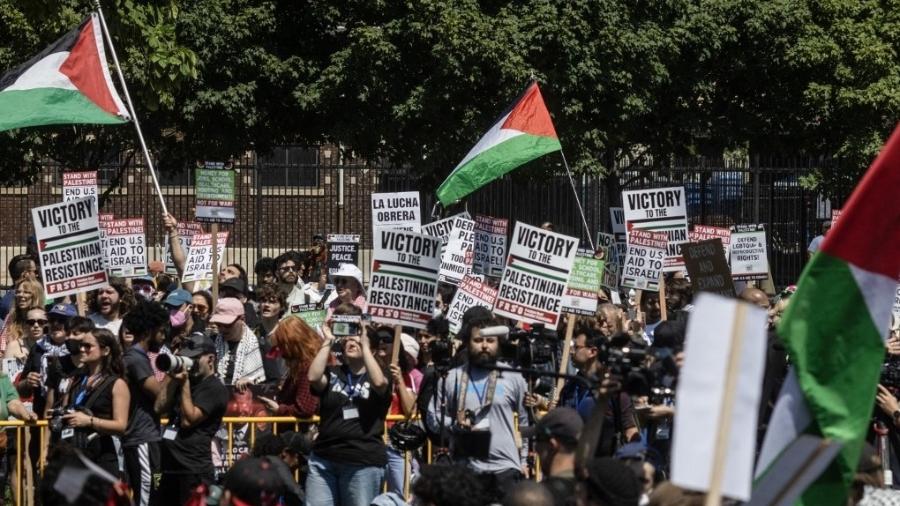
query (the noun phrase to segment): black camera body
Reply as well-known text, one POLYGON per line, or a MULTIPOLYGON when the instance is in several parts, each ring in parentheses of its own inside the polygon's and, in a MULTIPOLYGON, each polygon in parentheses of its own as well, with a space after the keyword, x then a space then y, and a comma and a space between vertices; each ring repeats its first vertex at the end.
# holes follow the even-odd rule
POLYGON ((883 363, 881 369, 881 373, 879 383, 887 388, 893 395, 898 396, 900 393, 900 357, 888 356, 883 363))
POLYGON ((614 336, 612 340, 600 349, 600 360, 605 364, 611 375, 619 379, 625 392, 633 396, 650 396, 653 403, 654 398, 661 400, 671 400, 674 395, 674 385, 677 379, 678 370, 674 360, 674 351, 669 348, 659 347, 641 348, 614 336))
POLYGON ((64 415, 74 412, 74 410, 61 408, 54 408, 49 411, 48 416, 48 425, 51 431, 51 432, 60 433, 65 427, 63 419, 64 415))
POLYGON ((429 343, 429 348, 431 355, 432 361, 436 370, 445 372, 452 368, 453 364, 453 346, 451 340, 448 338, 439 338, 429 343))
POLYGON ((500 356, 518 367, 525 368, 540 367, 554 364, 557 352, 557 342, 546 334, 544 324, 533 324, 530 331, 518 329, 511 331, 507 337, 500 345, 500 356))

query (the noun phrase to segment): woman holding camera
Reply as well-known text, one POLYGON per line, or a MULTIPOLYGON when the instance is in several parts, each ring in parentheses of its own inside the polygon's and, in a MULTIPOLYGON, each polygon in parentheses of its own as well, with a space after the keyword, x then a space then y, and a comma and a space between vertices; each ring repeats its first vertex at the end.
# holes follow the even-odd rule
POLYGON ((66 413, 62 418, 63 425, 60 436, 62 440, 83 451, 87 457, 115 476, 121 475, 118 453, 119 443, 118 438, 124 434, 127 426, 130 401, 130 394, 127 384, 122 378, 124 369, 121 350, 117 337, 106 329, 96 329, 84 335, 80 345, 81 351, 82 371, 72 378, 66 398, 66 413))
MULTIPOLYGON (((336 323, 330 320, 323 330, 325 339, 310 366, 308 377, 313 392, 320 397, 320 427, 309 460, 309 472, 306 488, 308 506, 368 506, 374 497, 379 494, 387 458, 383 440, 384 422, 391 403, 391 383, 374 354, 364 327, 360 322, 339 325, 343 363, 336 367, 327 367, 332 346, 337 341, 332 329, 336 323)), ((340 304, 334 311, 334 316, 361 316, 360 308, 350 304, 340 304)))

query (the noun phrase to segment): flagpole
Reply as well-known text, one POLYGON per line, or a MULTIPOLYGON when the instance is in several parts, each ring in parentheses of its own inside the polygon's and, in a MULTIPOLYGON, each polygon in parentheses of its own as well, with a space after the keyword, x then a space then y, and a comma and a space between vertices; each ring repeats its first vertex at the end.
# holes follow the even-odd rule
POLYGON ((135 126, 148 169, 149 168, 154 186, 164 213, 168 214, 167 206, 165 204, 151 156, 150 156, 128 89, 127 85, 125 81, 113 42, 107 26, 101 5, 99 0, 95 1, 106 42, 110 48, 116 69, 117 74, 123 89, 128 108, 135 126))
POLYGON ((588 241, 592 251, 596 250, 595 244, 592 238, 591 232, 587 223, 582 204, 577 191, 572 174, 563 151, 560 146, 560 154, 570 182, 584 228, 586 232, 588 241))

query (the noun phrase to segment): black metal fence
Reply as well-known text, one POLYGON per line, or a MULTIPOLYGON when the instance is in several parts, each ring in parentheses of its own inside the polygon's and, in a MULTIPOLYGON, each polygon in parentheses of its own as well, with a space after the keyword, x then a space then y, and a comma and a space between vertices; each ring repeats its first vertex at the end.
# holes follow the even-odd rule
MULTIPOLYGON (((257 258, 309 246, 314 234, 359 233, 364 251, 371 246, 370 193, 420 190, 423 216, 427 222, 435 202, 434 187, 422 185, 421 172, 385 167, 340 157, 335 150, 286 147, 263 159, 250 155, 236 163, 237 223, 221 227, 231 233, 225 261, 239 263, 251 270, 257 258)), ((820 220, 830 215, 827 202, 801 185, 799 177, 834 160, 804 160, 757 162, 725 160, 698 160, 662 168, 643 166, 624 168, 618 177, 602 178, 595 175, 575 175, 574 188, 584 206, 585 218, 591 235, 610 229, 609 207, 621 204, 620 190, 680 185, 685 186, 690 223, 724 226, 740 223, 764 223, 769 231, 770 262, 776 286, 795 282, 803 266, 808 242, 815 236, 820 220)), ((586 238, 569 178, 565 175, 525 176, 515 173, 490 184, 472 195, 464 206, 471 213, 481 213, 534 224, 552 220, 559 232, 586 238)), ((101 167, 100 192, 117 179, 120 186, 102 199, 102 211, 121 217, 144 217, 152 260, 161 258, 163 239, 161 211, 146 167, 101 167)), ((0 260, 4 266, 11 256, 24 250, 26 237, 32 233, 30 208, 61 200, 61 167, 49 164, 34 186, 0 189, 0 260)), ((193 217, 193 170, 189 168, 178 174, 163 176, 160 184, 170 212, 183 221, 193 217)), ((849 191, 849 187, 830 202, 836 209, 849 191)), ((360 266, 367 270, 368 254, 364 254, 360 266)), ((441 177, 450 169, 438 168, 441 177)))

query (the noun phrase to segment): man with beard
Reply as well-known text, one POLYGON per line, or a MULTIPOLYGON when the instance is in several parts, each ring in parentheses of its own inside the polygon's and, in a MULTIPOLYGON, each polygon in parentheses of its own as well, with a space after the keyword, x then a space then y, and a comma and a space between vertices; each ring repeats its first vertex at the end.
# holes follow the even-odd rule
POLYGON ((446 406, 443 413, 437 413, 433 403, 429 408, 428 422, 434 432, 441 426, 451 429, 451 454, 454 460, 463 462, 478 472, 494 476, 500 496, 525 476, 527 451, 517 438, 514 414, 518 412, 518 420, 526 424, 528 417, 523 401, 528 388, 522 374, 492 370, 492 366, 509 366, 497 361, 500 339, 508 333, 508 328, 501 326, 496 319, 477 319, 467 323, 465 318, 460 334, 468 359, 466 363, 449 371, 444 387, 446 406))
POLYGON ((306 303, 302 283, 298 285, 298 281, 300 281, 300 272, 302 268, 302 255, 296 251, 289 251, 280 255, 274 260, 277 267, 275 274, 279 289, 284 295, 286 300, 287 306, 306 303))
POLYGON ((169 313, 163 306, 155 302, 140 300, 135 308, 124 317, 124 325, 134 336, 133 344, 124 353, 125 376, 131 395, 128 425, 122 443, 124 451, 125 468, 129 484, 134 492, 134 504, 138 506, 148 506, 153 489, 153 473, 159 470, 159 430, 160 420, 154 409, 154 402, 161 389, 161 385, 155 376, 147 353, 158 353, 164 342, 169 323, 169 313))

